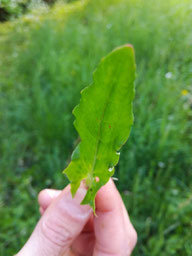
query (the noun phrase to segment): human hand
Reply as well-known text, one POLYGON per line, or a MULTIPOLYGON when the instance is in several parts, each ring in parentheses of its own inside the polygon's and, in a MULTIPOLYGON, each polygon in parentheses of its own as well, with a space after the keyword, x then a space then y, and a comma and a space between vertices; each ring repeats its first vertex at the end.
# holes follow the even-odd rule
POLYGON ((85 188, 79 188, 73 200, 70 191, 70 186, 67 186, 63 191, 47 189, 40 192, 39 197, 40 211, 42 215, 30 238, 18 254, 16 256, 129 256, 136 245, 137 238, 137 234, 130 221, 127 212, 120 195, 115 186, 112 180, 111 180, 98 191, 96 198, 96 216, 93 215, 92 210, 88 205, 79 205, 86 193, 85 188))

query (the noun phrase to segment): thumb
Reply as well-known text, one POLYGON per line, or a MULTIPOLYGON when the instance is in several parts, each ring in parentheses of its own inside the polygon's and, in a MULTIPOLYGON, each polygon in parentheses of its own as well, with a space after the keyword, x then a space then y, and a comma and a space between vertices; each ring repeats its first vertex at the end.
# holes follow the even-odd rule
POLYGON ((38 223, 34 231, 28 241, 22 249, 17 256, 30 256, 34 255, 43 256, 59 256, 64 254, 71 247, 72 243, 76 237, 80 234, 84 226, 88 220, 92 212, 91 208, 87 205, 80 205, 80 203, 83 199, 87 191, 83 188, 79 188, 74 198, 72 198, 71 193, 67 187, 50 205, 45 212, 43 216, 38 223))

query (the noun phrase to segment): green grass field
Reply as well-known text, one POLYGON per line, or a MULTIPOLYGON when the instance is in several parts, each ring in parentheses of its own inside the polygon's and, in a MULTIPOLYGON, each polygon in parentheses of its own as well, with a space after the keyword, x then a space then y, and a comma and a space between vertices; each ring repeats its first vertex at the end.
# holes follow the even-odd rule
POLYGON ((138 243, 133 255, 138 256, 149 256, 192 255, 192 146, 192 39, 191 20, 192 4, 190 0, 147 0, 94 0, 69 3, 67 6, 60 3, 44 14, 40 13, 30 17, 24 17, 12 23, 4 23, 0 25, 0 255, 4 256, 16 253, 26 240, 39 217, 37 195, 40 190, 46 187, 63 188, 67 182, 61 172, 67 164, 78 137, 73 125, 72 109, 79 102, 81 89, 92 81, 92 73, 101 58, 117 46, 130 43, 135 47, 137 65, 136 96, 134 105, 135 121, 129 140, 121 152, 120 162, 117 167, 115 177, 119 178, 116 184, 120 191, 138 234, 138 243))

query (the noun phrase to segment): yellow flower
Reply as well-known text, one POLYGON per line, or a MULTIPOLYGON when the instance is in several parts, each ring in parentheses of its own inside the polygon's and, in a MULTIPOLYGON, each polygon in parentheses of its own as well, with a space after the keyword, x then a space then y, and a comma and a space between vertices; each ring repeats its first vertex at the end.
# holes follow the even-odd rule
POLYGON ((182 95, 185 96, 189 94, 189 91, 185 89, 184 88, 181 92, 182 95))

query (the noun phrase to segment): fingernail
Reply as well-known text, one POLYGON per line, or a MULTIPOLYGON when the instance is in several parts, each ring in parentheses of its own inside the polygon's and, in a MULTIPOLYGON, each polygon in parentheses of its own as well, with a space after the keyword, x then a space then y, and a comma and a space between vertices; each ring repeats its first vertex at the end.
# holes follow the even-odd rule
POLYGON ((84 187, 80 187, 77 191, 73 199, 75 202, 80 204, 83 200, 87 192, 87 191, 84 187))
POLYGON ((61 199, 61 206, 66 212, 66 209, 69 213, 70 211, 70 215, 79 215, 83 218, 86 218, 92 211, 91 207, 88 205, 80 205, 80 204, 83 200, 87 192, 88 191, 84 188, 80 187, 77 191, 73 199, 70 191, 66 194, 63 195, 61 199))
POLYGON ((45 189, 47 190, 45 190, 47 194, 51 199, 56 197, 62 192, 58 190, 59 191, 55 190, 45 189))

